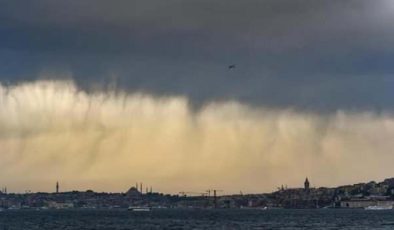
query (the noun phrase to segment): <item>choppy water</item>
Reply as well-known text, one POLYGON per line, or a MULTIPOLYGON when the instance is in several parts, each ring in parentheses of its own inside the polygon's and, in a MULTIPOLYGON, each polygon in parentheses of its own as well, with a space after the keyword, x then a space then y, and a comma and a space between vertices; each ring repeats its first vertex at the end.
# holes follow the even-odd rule
POLYGON ((155 210, 151 212, 138 213, 121 210, 112 211, 104 210, 94 210, 42 211, 27 211, 8 211, 0 212, 0 230, 45 229, 51 230, 58 229, 108 229, 115 230, 138 229, 394 229, 394 211, 337 210, 267 210, 263 211, 255 210, 155 210))

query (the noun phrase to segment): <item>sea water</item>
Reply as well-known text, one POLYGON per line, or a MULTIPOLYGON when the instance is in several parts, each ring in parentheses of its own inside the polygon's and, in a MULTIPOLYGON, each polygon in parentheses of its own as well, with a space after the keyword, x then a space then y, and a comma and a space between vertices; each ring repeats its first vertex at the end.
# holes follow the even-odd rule
POLYGON ((39 211, 27 210, 13 210, 0 212, 0 230, 11 230, 42 229, 46 230, 65 229, 71 230, 98 229, 124 230, 129 229, 394 229, 394 210, 376 211, 341 209, 297 210, 287 210, 283 209, 273 210, 201 210, 175 209, 164 209, 162 210, 153 210, 149 212, 132 212, 125 210, 43 210, 39 211))

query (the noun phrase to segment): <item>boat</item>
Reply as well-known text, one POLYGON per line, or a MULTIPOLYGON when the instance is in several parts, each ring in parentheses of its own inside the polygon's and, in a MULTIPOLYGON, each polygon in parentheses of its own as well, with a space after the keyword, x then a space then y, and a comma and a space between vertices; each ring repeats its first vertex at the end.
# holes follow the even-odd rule
POLYGON ((241 206, 240 209, 247 210, 267 210, 272 208, 266 207, 268 206, 258 207, 249 207, 241 206))
POLYGON ((366 210, 389 210, 393 209, 393 206, 391 205, 384 206, 380 206, 376 205, 377 206, 370 206, 363 208, 366 210))
POLYGON ((152 210, 150 207, 144 207, 136 206, 132 206, 128 208, 129 211, 138 212, 148 212, 152 210))

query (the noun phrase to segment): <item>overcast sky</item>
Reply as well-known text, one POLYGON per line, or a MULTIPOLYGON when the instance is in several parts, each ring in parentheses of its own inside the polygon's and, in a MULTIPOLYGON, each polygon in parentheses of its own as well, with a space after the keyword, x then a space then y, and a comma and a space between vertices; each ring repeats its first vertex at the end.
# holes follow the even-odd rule
POLYGON ((308 1, 304 0, 163 0, 113 1, 96 0, 74 1, 40 0, 34 1, 0 0, 0 81, 9 84, 44 78, 73 78, 80 88, 89 89, 105 88, 109 84, 131 92, 142 91, 160 95, 183 95, 189 97, 192 103, 199 104, 215 100, 227 100, 232 99, 250 104, 279 108, 288 107, 318 111, 335 111, 339 109, 362 110, 392 110, 394 106, 394 22, 394 3, 389 0, 308 1), (236 63, 236 69, 229 70, 226 66, 236 63))
POLYGON ((163 192, 200 191, 215 187, 228 193, 269 192, 284 183, 292 187, 301 186, 307 175, 314 186, 333 186, 392 177, 394 132, 394 0, 141 0, 37 0, 33 1, 0 0, 0 186, 8 186, 10 191, 53 191, 56 180, 61 182, 61 190, 125 191, 136 182, 143 182, 163 192))

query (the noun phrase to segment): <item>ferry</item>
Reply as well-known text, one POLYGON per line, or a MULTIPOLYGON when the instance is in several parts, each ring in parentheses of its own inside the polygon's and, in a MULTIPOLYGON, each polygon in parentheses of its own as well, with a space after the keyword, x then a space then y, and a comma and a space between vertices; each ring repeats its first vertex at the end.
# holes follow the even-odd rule
POLYGON ((266 206, 260 207, 253 207, 241 206, 240 209, 249 210, 264 210, 273 209, 277 209, 275 208, 270 207, 270 208, 266 206))
POLYGON ((148 212, 152 210, 150 207, 144 207, 136 206, 132 206, 128 208, 129 211, 138 212, 148 212))
POLYGON ((371 206, 365 207, 365 210, 389 210, 393 209, 393 206, 392 205, 389 205, 385 206, 371 206))

